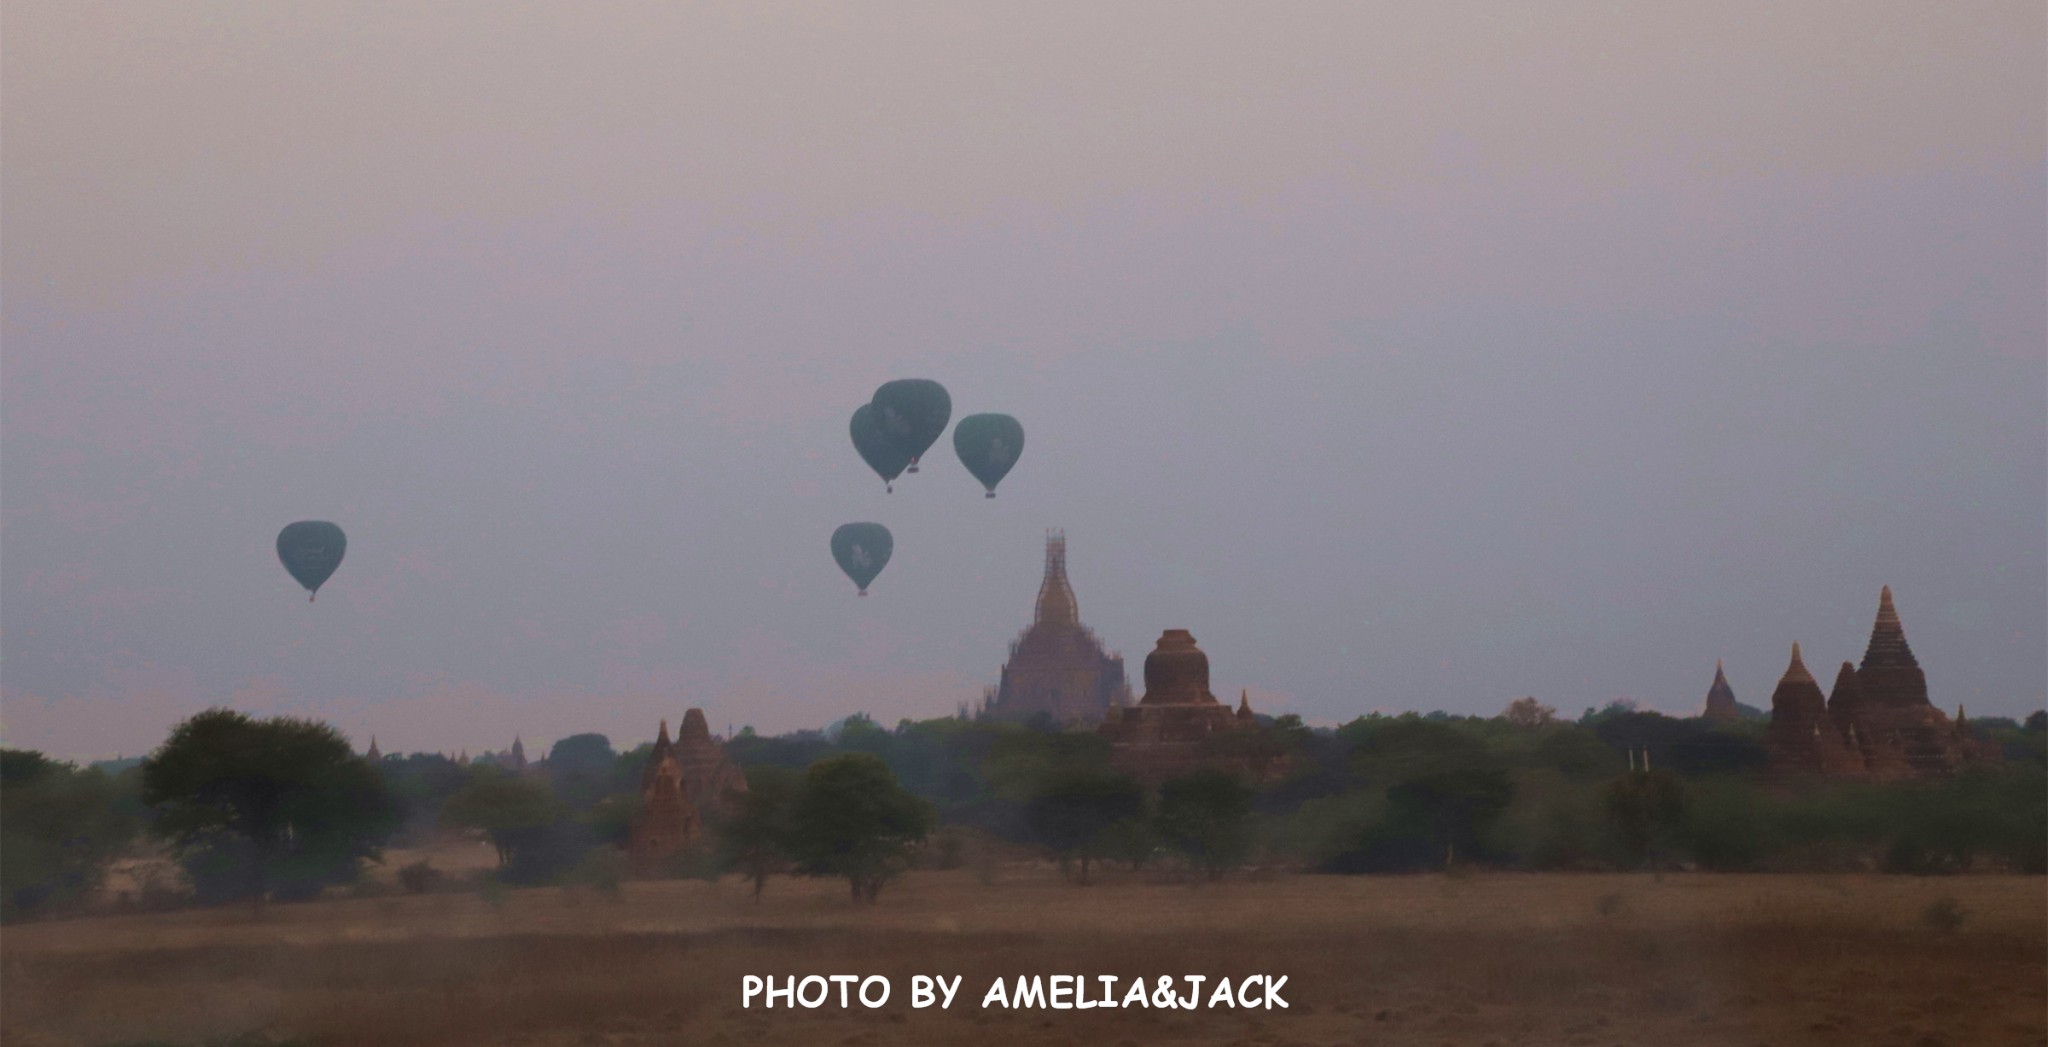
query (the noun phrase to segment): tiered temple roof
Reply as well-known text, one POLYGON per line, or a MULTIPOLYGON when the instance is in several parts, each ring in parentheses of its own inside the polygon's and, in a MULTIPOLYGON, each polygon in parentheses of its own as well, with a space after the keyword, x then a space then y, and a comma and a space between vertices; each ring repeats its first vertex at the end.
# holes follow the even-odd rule
POLYGON ((727 755, 720 744, 711 737, 703 710, 694 707, 687 710, 673 748, 689 795, 708 811, 722 813, 730 810, 735 796, 747 792, 747 783, 743 772, 727 755))
POLYGON ((702 820, 684 781, 683 771, 664 718, 642 777, 642 806, 629 828, 628 854, 635 871, 643 874, 653 872, 666 859, 692 843, 702 834, 702 820))
POLYGON ((1066 543, 1062 531, 1048 534, 1044 574, 1035 605, 1033 623, 1011 644, 1009 661, 1002 668, 1001 681, 985 708, 986 715, 999 719, 1024 720, 1043 714, 1062 724, 1097 723, 1108 708, 1129 704, 1129 687, 1121 655, 1107 652, 1098 637, 1079 621, 1078 605, 1066 572, 1066 543))
MULTIPOLYGON (((1980 742, 1959 719, 1953 722, 1930 702, 1924 673, 1908 645, 1890 588, 1886 585, 1860 669, 1844 661, 1825 705, 1825 716, 1816 721, 1805 688, 1780 683, 1780 695, 1774 694, 1771 725, 1766 734, 1773 772, 1781 776, 1817 774, 1887 780, 1944 774, 1969 761, 1999 759, 1995 746, 1980 742), (1846 752, 1846 760, 1833 756, 1837 741, 1846 752), (1824 722, 1829 731, 1816 730, 1824 722)), ((1804 673, 1795 645, 1795 667, 1804 673)))

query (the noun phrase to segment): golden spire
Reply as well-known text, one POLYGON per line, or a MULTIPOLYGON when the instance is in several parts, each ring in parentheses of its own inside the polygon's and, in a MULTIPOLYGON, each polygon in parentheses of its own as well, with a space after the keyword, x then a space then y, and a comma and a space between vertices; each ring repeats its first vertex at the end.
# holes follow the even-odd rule
POLYGON ((1079 624, 1077 603, 1066 574, 1066 544, 1063 531, 1053 530, 1047 534, 1046 557, 1043 581, 1037 599, 1034 618, 1037 623, 1064 626, 1075 626, 1079 624))

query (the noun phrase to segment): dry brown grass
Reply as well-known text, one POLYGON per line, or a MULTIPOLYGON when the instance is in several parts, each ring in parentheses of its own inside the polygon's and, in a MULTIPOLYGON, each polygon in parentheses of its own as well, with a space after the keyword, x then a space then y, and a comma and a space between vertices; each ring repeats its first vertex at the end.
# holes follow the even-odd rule
POLYGON ((91 919, 10 927, 0 942, 0 1039, 10 1045, 193 1042, 254 1032, 324 1044, 976 1043, 1201 1044, 1738 1044, 2043 1044, 2048 914, 2041 878, 1957 878, 1494 875, 1384 878, 1289 877, 1194 887, 1127 883, 1075 889, 1040 871, 1009 870, 992 886, 968 872, 914 874, 870 908, 849 905, 838 882, 778 880, 758 908, 738 881, 630 883, 618 901, 553 889, 514 892, 498 907, 471 895, 404 896, 274 907, 259 920, 242 910, 91 919), (978 1000, 992 977, 1028 973, 1245 975, 1287 974, 1290 1011, 981 1011, 978 1000), (742 974, 881 973, 897 983, 885 1010, 742 1011, 742 974), (951 1012, 908 1010, 907 979, 917 972, 966 976, 951 1012), (1954 897, 1967 919, 1953 931, 1929 927, 1923 913, 1941 897, 1954 897))

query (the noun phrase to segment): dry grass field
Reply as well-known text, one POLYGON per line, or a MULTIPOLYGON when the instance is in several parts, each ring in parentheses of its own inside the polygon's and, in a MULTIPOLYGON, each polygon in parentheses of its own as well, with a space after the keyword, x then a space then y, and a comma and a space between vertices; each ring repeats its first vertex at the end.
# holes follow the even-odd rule
POLYGON ((1013 867, 993 878, 965 871, 916 873, 885 891, 876 907, 853 907, 839 882, 778 879, 758 907, 739 881, 629 883, 618 896, 558 889, 381 897, 246 909, 84 919, 8 927, 0 943, 0 1038, 10 1047, 111 1043, 506 1044, 1056 1044, 1717 1045, 1988 1045, 2048 1043, 2048 885, 2040 878, 1513 875, 1277 878, 1196 886, 1126 882, 1074 888, 1047 871, 1013 867), (1194 1010, 983 1011, 979 1000, 992 977, 1026 974, 1286 976, 1287 1011, 1194 1010), (743 974, 884 974, 897 986, 881 1010, 742 1010, 743 974), (908 980, 918 973, 966 976, 951 1011, 909 1009, 908 980), (1960 905, 1961 925, 1944 929, 1927 911, 1944 897, 1960 905))

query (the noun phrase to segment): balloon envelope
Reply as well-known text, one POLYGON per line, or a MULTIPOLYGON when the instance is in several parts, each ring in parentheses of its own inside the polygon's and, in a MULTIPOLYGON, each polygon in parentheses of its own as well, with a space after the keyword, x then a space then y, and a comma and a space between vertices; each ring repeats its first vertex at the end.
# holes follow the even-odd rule
POLYGON ((973 475, 984 485, 988 497, 994 497, 994 489, 1016 462, 1024 445, 1024 431, 1017 419, 1005 414, 985 413, 965 417, 954 427, 953 441, 957 456, 973 475))
POLYGON ((949 394, 939 383, 925 379, 900 379, 885 383, 877 389, 871 401, 875 419, 885 434, 910 456, 909 472, 917 472, 917 461, 945 431, 950 415, 951 403, 949 394))
POLYGON ((889 484, 909 465, 911 456, 876 423, 872 404, 863 404, 854 412, 849 425, 851 439, 856 450, 867 464, 889 484))
POLYGON ((315 594, 341 564, 346 548, 346 538, 339 526, 327 521, 299 521, 288 525, 279 532, 276 543, 278 557, 290 575, 311 593, 315 594))
POLYGON ((860 595, 865 595, 867 587, 887 564, 893 552, 893 537, 887 528, 878 523, 861 522, 842 525, 833 532, 830 543, 832 554, 844 572, 858 584, 860 595))

